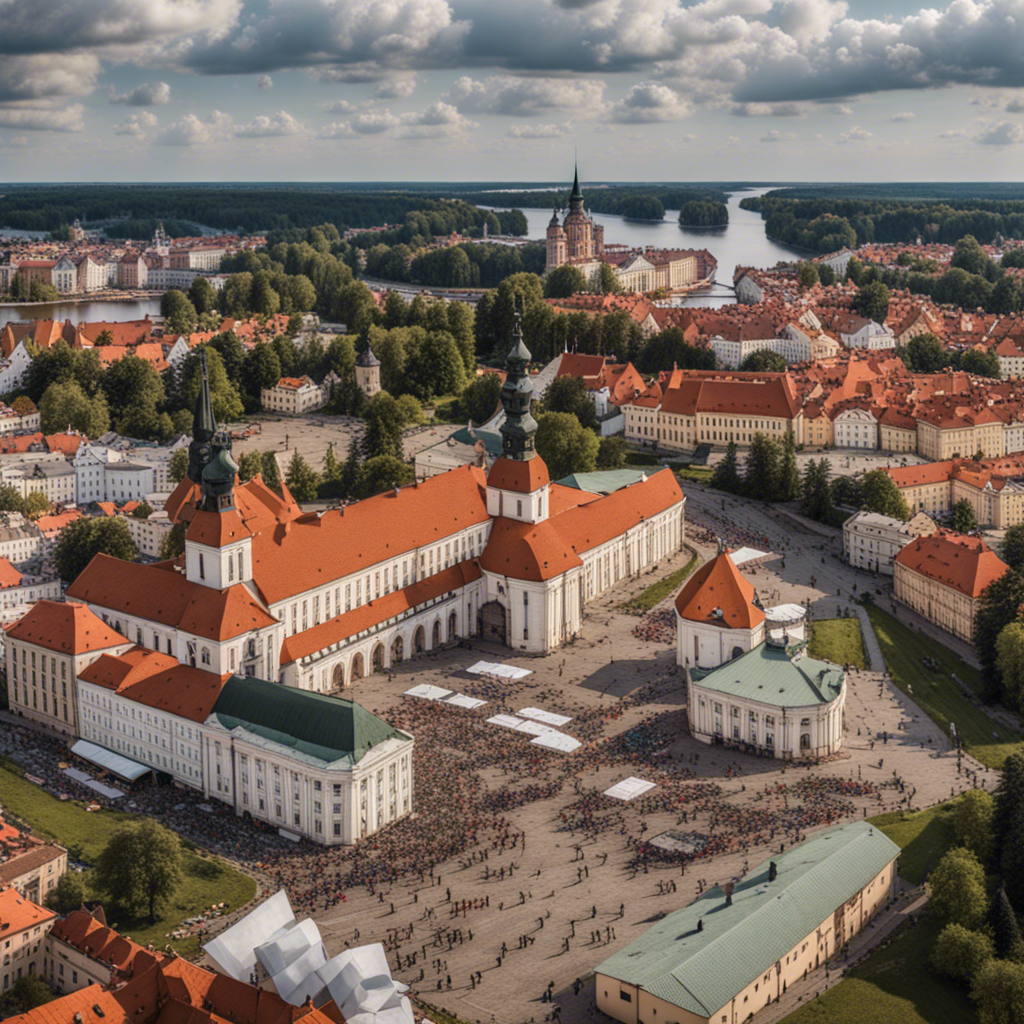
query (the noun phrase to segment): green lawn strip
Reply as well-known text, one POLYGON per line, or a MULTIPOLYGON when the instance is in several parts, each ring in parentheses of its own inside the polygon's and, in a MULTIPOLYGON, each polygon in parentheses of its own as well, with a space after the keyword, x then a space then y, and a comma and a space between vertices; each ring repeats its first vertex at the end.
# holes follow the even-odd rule
MULTIPOLYGON (((0 802, 10 814, 31 826, 35 835, 54 840, 71 849, 87 863, 94 863, 115 830, 122 824, 137 816, 115 811, 87 812, 83 802, 73 800, 61 801, 23 777, 23 769, 7 759, 0 758, 0 802)), ((151 942, 160 949, 169 941, 167 935, 189 917, 196 916, 215 903, 225 902, 232 908, 240 907, 252 899, 256 890, 255 881, 219 859, 185 850, 183 854, 184 883, 174 898, 164 907, 155 924, 150 925, 148 921, 118 921, 119 930, 144 945, 151 942)), ((172 940, 181 955, 190 956, 199 952, 198 939, 172 940)))
POLYGON ((680 587, 696 567, 700 559, 695 552, 690 560, 680 569, 670 574, 644 590, 641 594, 619 606, 621 610, 636 613, 648 611, 680 587))
POLYGON ((814 621, 811 625, 811 634, 808 652, 812 657, 830 661, 839 665, 849 665, 863 670, 866 666, 865 654, 860 622, 856 617, 846 619, 827 619, 814 621))
POLYGON ((976 694, 982 690, 980 672, 935 640, 908 627, 874 605, 866 604, 866 609, 880 646, 889 672, 895 684, 909 695, 949 735, 951 721, 955 723, 966 751, 987 766, 999 769, 1008 755, 1020 749, 1024 734, 992 719, 983 708, 973 703, 951 677, 953 672, 976 694), (930 671, 922 661, 927 657, 935 659, 939 665, 939 671, 930 671))
POLYGON ((951 819, 952 810, 957 801, 953 800, 917 812, 899 811, 885 813, 868 819, 900 847, 899 876, 914 885, 921 884, 943 855, 955 842, 951 819))
POLYGON ((873 952, 866 961, 854 969, 837 985, 784 1018, 783 1024, 972 1024, 977 1018, 963 988, 931 971, 926 963, 938 933, 938 923, 924 914, 915 924, 902 926, 889 943, 873 952))
POLYGON ((676 475, 681 478, 698 482, 709 483, 713 475, 713 470, 709 468, 697 467, 684 467, 682 468, 675 468, 676 475))

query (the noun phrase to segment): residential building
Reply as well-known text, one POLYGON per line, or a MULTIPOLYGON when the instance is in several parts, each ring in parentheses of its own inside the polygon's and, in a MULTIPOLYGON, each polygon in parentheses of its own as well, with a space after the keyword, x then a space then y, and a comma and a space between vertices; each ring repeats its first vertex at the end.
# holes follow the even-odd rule
POLYGON ((870 408, 858 405, 851 405, 834 412, 832 429, 833 443, 836 448, 851 448, 877 450, 879 444, 879 435, 878 422, 870 408))
POLYGON ((781 998, 781 994, 844 947, 895 897, 898 845, 865 820, 821 832, 798 846, 790 846, 739 878, 713 886, 686 907, 671 913, 594 968, 597 1010, 624 1024, 659 1021, 692 1024, 740 1024, 781 998))
POLYGON ((920 410, 917 416, 918 454, 934 462, 958 458, 970 458, 980 452, 983 457, 993 458, 1006 454, 1003 422, 991 408, 985 407, 978 409, 961 406, 952 400, 920 410))
POLYGON ((325 404, 326 396, 322 387, 317 385, 310 377, 305 376, 298 378, 282 377, 274 387, 261 389, 261 401, 264 411, 281 413, 291 415, 300 415, 320 408, 325 404))
POLYGON ((145 288, 148 283, 148 265, 144 257, 134 252, 128 252, 117 262, 117 285, 123 288, 145 288))
POLYGON ((584 355, 575 353, 563 353, 555 377, 573 376, 580 377, 593 402, 600 432, 602 437, 623 432, 626 422, 620 406, 646 388, 646 384, 632 363, 616 364, 609 357, 584 355))
POLYGON ((53 285, 60 294, 71 294, 77 291, 77 281, 78 273, 76 265, 68 254, 64 252, 55 262, 51 272, 53 285))
POLYGON ((874 512, 861 511, 852 515, 843 524, 843 535, 844 556, 851 566, 869 571, 892 575, 895 556, 916 537, 934 533, 938 528, 934 521, 923 512, 918 512, 907 522, 874 512))
POLYGON ((132 646, 131 641, 114 631, 82 604, 40 600, 21 618, 6 628, 5 655, 9 707, 11 711, 64 735, 80 735, 76 681, 80 672, 104 652, 119 653, 132 646))
POLYGON ((25 518, 20 512, 0 513, 0 556, 15 565, 22 564, 40 555, 43 549, 44 539, 38 526, 25 518))
POLYGON ((43 974, 45 938, 56 919, 57 915, 22 896, 15 888, 0 890, 0 994, 7 993, 17 980, 25 976, 43 974))
POLYGON ((83 909, 73 911, 55 922, 45 940, 45 980, 61 995, 76 992, 89 986, 97 986, 97 992, 121 986, 134 976, 136 965, 151 964, 153 958, 163 959, 160 954, 148 952, 140 945, 123 936, 107 925, 102 906, 91 912, 83 909))
POLYGON ((1003 575, 1009 568, 980 538, 945 530, 939 530, 928 535, 917 537, 897 554, 894 561, 894 591, 896 599, 911 608, 927 620, 968 643, 973 642, 975 619, 981 595, 988 586, 1003 575))
POLYGON ((20 617, 27 610, 27 606, 44 599, 60 600, 61 595, 61 581, 55 577, 43 577, 25 574, 16 569, 7 558, 0 557, 0 622, 12 621, 13 617, 20 617))
POLYGON ((87 254, 77 258, 77 277, 76 288, 79 293, 88 293, 102 290, 107 287, 108 279, 108 269, 105 261, 98 257, 87 254))
MULTIPOLYGON (((11 887, 29 901, 42 904, 68 867, 67 849, 55 844, 49 844, 39 839, 20 833, 15 837, 0 836, 0 891, 11 887)), ((0 832, 7 828, 0 821, 0 832)))

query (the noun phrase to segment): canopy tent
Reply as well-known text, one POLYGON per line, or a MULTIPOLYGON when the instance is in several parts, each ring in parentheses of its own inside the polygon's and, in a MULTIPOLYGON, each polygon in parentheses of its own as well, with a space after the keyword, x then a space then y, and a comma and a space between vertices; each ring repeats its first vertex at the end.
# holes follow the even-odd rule
POLYGON ((78 740, 71 748, 71 752, 127 781, 132 782, 153 769, 147 766, 85 740, 78 740))
POLYGON ((807 610, 804 606, 796 604, 784 604, 764 609, 766 621, 782 624, 801 621, 807 616, 807 610))
POLYGON ((621 781, 605 791, 603 795, 625 801, 632 800, 655 787, 656 783, 651 782, 635 777, 630 777, 621 781))
POLYGON ((533 672, 530 670, 500 663, 493 663, 481 661, 465 670, 471 674, 488 676, 508 680, 522 679, 533 672))
POLYGON ((569 723, 573 718, 531 707, 518 710, 517 715, 551 725, 560 727, 569 723))
POLYGON ((512 729, 516 729, 523 724, 523 720, 507 714, 498 714, 486 720, 488 723, 512 729))
POLYGON ((92 779, 91 775, 79 769, 71 768, 63 768, 62 770, 65 775, 74 780, 82 783, 86 783, 92 779))
POLYGON ((768 553, 747 547, 743 547, 735 551, 729 553, 734 564, 738 566, 762 558, 766 557, 768 553))
POLYGON ((468 696, 460 693, 455 693, 448 697, 442 698, 441 702, 454 705, 463 708, 472 709, 483 706, 487 703, 486 701, 468 696))
POLYGON ((121 798, 125 795, 124 791, 104 784, 96 780, 92 779, 84 783, 86 787, 107 798, 115 800, 121 798))
POLYGON ((420 684, 405 691, 405 695, 431 700, 441 700, 451 695, 453 691, 428 684, 420 684))
POLYGON ((280 890, 202 947, 219 972, 240 981, 248 982, 257 964, 256 948, 264 945, 297 925, 285 890, 280 890))
POLYGON ((573 752, 579 748, 582 744, 578 740, 563 733, 557 732, 548 732, 533 739, 531 743, 554 750, 562 752, 573 752))
POLYGON ((537 736, 556 732, 558 731, 549 726, 538 722, 528 721, 524 721, 516 727, 517 731, 537 736))

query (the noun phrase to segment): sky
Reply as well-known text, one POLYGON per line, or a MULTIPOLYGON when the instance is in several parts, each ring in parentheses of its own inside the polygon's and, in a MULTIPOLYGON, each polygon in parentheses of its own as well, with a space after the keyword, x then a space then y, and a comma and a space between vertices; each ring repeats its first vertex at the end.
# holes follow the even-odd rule
POLYGON ((1024 0, 941 0, 931 9, 906 0, 477 0, 0 0, 0 180, 13 181, 489 181, 561 181, 571 176, 574 151, 578 151, 581 181, 823 181, 1020 180, 1024 154, 1024 0))

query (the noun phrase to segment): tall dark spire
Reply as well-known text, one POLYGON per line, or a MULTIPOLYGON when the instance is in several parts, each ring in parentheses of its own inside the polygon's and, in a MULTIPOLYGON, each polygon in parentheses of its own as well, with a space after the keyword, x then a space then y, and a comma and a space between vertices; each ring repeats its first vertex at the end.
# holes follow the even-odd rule
POLYGON ((574 185, 569 199, 570 205, 570 212, 583 209, 583 196, 579 185, 578 172, 578 166, 574 164, 574 185))
POLYGON ((192 438, 189 448, 189 464, 187 475, 194 483, 201 483, 203 469, 213 456, 213 443, 218 431, 212 410, 206 354, 204 350, 200 353, 201 365, 201 380, 194 411, 192 438))
POLYGON ((527 366, 532 357, 523 340, 518 303, 514 314, 513 337, 513 347, 507 357, 507 376, 500 393, 501 403, 506 417, 501 427, 503 456, 525 462, 536 455, 535 440, 537 424, 530 411, 533 395, 533 387, 527 372, 527 366))

